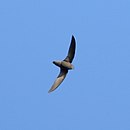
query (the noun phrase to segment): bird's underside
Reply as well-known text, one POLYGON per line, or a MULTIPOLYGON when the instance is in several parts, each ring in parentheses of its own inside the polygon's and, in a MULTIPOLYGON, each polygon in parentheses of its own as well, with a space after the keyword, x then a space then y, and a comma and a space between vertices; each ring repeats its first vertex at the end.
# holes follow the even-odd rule
POLYGON ((67 74, 69 69, 73 69, 74 68, 72 64, 71 64, 73 60, 75 53, 75 51, 76 45, 74 36, 72 36, 71 42, 68 53, 67 57, 62 61, 53 61, 53 62, 56 66, 60 67, 60 72, 54 83, 48 92, 52 92, 53 91, 62 83, 65 78, 67 74))

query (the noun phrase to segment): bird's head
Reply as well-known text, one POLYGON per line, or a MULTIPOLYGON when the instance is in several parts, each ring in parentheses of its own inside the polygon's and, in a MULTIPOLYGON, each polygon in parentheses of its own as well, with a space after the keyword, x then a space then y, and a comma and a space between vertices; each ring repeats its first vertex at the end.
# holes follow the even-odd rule
POLYGON ((61 66, 61 61, 53 61, 53 65, 54 64, 59 67, 61 66))

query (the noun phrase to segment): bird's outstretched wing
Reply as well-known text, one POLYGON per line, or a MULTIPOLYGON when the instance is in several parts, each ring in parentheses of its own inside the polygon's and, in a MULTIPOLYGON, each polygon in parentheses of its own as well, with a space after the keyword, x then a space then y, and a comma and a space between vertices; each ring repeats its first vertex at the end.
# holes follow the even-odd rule
POLYGON ((69 49, 67 57, 63 60, 69 62, 71 63, 74 57, 75 53, 76 44, 74 36, 72 35, 71 43, 69 49))
POLYGON ((60 73, 52 86, 48 92, 50 93, 51 92, 55 90, 62 82, 65 78, 67 73, 68 73, 68 70, 63 68, 61 68, 60 71, 60 73))

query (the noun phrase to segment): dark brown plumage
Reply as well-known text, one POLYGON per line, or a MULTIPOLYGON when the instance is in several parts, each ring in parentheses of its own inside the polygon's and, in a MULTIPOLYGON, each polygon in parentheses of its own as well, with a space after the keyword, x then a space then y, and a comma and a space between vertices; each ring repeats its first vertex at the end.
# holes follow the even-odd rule
POLYGON ((48 92, 51 92, 55 90, 62 82, 65 78, 67 74, 69 69, 73 69, 74 68, 72 64, 71 64, 73 60, 75 53, 76 44, 74 36, 72 35, 71 43, 69 49, 67 57, 62 61, 53 61, 53 62, 56 66, 60 67, 60 73, 52 86, 48 92))

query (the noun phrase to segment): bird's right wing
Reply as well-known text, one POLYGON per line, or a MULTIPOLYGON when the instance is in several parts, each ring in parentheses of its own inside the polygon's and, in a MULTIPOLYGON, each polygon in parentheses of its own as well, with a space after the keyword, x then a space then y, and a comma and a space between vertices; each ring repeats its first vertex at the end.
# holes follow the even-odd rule
POLYGON ((75 54, 76 42, 74 36, 72 35, 71 43, 69 49, 67 57, 63 60, 69 62, 71 63, 73 59, 75 54))
POLYGON ((68 73, 68 70, 66 69, 61 68, 60 71, 60 73, 52 86, 48 92, 50 93, 51 92, 55 90, 62 82, 65 78, 67 73, 68 73))

